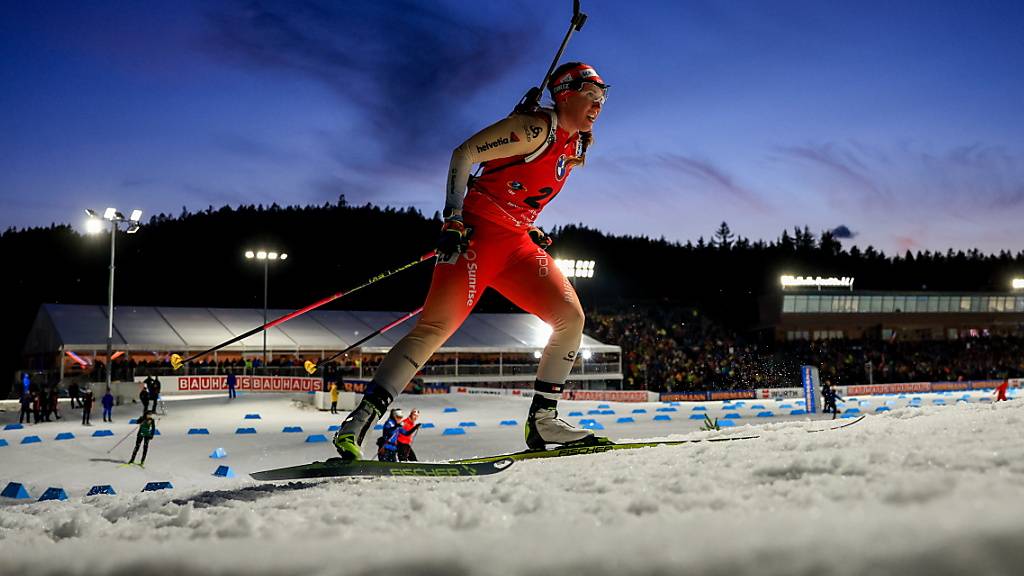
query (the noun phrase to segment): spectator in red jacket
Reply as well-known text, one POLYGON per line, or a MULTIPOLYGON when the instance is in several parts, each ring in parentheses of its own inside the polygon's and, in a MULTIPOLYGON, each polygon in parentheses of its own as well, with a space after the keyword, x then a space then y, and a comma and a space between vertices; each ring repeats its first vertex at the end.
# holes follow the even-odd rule
POLYGON ((1009 379, 1004 379, 1002 383, 997 387, 995 391, 997 395, 996 402, 1000 401, 1000 400, 1004 401, 1008 400, 1007 397, 1007 391, 1009 384, 1009 379))
POLYGON ((398 460, 402 462, 409 461, 415 462, 417 459, 416 455, 412 448, 412 444, 414 437, 420 426, 418 420, 420 412, 416 409, 413 409, 408 417, 401 422, 398 431, 397 446, 398 444, 398 460))

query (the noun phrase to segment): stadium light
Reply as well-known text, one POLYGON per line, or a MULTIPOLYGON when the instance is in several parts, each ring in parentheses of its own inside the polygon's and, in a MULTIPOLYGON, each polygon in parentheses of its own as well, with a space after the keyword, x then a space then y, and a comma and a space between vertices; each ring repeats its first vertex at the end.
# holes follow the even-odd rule
POLYGON ((594 278, 595 260, 561 259, 556 259, 556 264, 566 277, 571 278, 594 278))
POLYGON ((1011 285, 1014 290, 1020 290, 1024 289, 1024 278, 1013 278, 1011 285))
MULTIPOLYGON (((268 321, 268 269, 270 260, 285 260, 288 254, 261 249, 257 251, 247 250, 243 253, 247 260, 255 259, 263 262, 264 282, 263 315, 265 325, 268 321)), ((263 364, 265 369, 268 361, 267 348, 267 330, 263 330, 263 364)))
POLYGON ((106 353, 107 364, 106 369, 106 380, 107 390, 111 389, 112 369, 112 361, 116 358, 112 353, 113 320, 114 312, 113 300, 115 281, 116 233, 121 223, 126 223, 126 233, 133 234, 139 230, 143 210, 135 209, 131 213, 130 218, 126 218, 123 213, 113 207, 106 207, 101 220, 99 213, 91 209, 85 209, 88 219, 85 226, 87 234, 97 234, 104 231, 104 220, 110 221, 110 258, 108 288, 108 323, 106 353))
POLYGON ((590 360, 592 356, 592 351, 589 349, 584 349, 581 354, 584 360, 590 360))

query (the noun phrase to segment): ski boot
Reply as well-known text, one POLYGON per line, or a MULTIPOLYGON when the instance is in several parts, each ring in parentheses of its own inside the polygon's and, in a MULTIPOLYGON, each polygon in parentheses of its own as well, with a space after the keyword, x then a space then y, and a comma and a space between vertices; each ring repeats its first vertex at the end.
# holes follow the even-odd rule
POLYGON ((361 446, 366 434, 370 429, 383 415, 392 399, 387 391, 371 383, 368 387, 359 406, 348 415, 333 437, 333 444, 343 461, 352 461, 362 459, 361 446))
POLYGON ((557 399, 561 394, 561 386, 539 381, 535 382, 535 393, 526 424, 525 431, 526 442, 529 450, 536 451, 545 450, 547 444, 557 444, 561 446, 582 446, 608 443, 608 439, 595 436, 592 431, 576 427, 558 418, 557 405, 557 399))

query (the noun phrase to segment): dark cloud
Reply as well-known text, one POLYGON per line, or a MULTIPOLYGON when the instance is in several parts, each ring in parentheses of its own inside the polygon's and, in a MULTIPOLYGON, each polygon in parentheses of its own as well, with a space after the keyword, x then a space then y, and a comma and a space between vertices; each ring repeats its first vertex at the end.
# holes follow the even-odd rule
POLYGON ((872 173, 866 164, 856 154, 841 146, 830 143, 816 145, 781 147, 777 150, 788 157, 811 163, 839 175, 844 179, 858 186, 873 200, 881 201, 889 199, 891 195, 872 173))
POLYGON ((751 191, 735 182, 734 178, 725 171, 709 161, 697 159, 679 154, 661 154, 655 158, 660 168, 683 174, 711 184, 716 190, 725 192, 734 198, 759 210, 765 210, 769 208, 764 201, 751 191))
POLYGON ((831 234, 838 239, 851 239, 857 236, 858 234, 845 225, 841 225, 831 230, 831 234))
MULTIPOLYGON (((385 139, 388 147, 380 152, 392 158, 418 154, 422 148, 441 145, 450 149, 469 134, 446 134, 461 112, 460 103, 497 81, 517 66, 529 49, 523 30, 531 29, 520 10, 512 16, 520 20, 476 23, 463 14, 448 11, 438 3, 398 0, 385 2, 320 0, 298 3, 268 0, 228 2, 223 8, 207 11, 208 32, 204 38, 204 49, 216 57, 250 67, 303 75, 327 86, 346 105, 355 108, 375 139, 385 139)), ((510 106, 518 95, 510 95, 510 106)))

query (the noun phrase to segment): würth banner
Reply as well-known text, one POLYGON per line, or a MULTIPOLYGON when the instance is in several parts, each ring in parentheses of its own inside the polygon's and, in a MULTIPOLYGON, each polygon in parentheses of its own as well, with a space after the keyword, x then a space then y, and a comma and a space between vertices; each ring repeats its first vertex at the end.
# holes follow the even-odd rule
MULTIPOLYGON (((322 390, 322 379, 309 377, 267 376, 237 376, 236 389, 242 391, 265 392, 306 392, 322 390)), ((184 376, 176 377, 177 385, 174 389, 179 392, 227 391, 227 376, 217 376, 184 376)))

